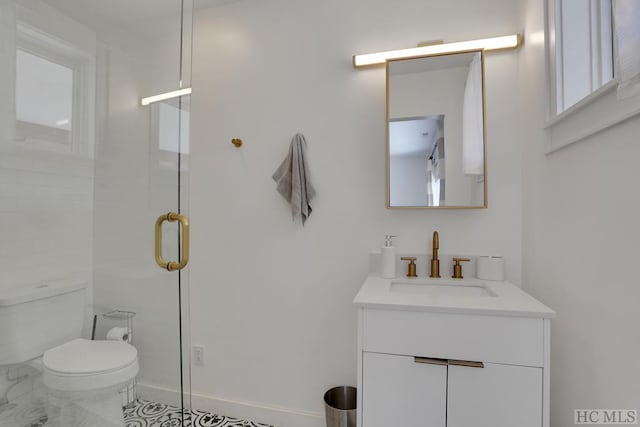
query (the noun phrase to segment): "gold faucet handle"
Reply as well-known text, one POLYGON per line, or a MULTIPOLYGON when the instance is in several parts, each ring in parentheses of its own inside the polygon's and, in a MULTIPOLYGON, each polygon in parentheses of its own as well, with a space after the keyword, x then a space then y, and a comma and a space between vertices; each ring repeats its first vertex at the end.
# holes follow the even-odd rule
POLYGON ((453 259, 454 263, 453 270, 453 274, 452 278, 457 279, 463 279, 461 262, 468 262, 472 261, 468 258, 462 258, 454 257, 453 259))
POLYGON ((407 277, 417 277, 416 270, 416 265, 415 263, 416 257, 401 257, 400 259, 404 261, 409 261, 407 277))

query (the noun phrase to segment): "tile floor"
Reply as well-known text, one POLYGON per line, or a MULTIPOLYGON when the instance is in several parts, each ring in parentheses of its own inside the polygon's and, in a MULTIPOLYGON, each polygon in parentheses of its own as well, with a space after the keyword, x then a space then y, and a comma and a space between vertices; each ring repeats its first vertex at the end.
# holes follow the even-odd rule
POLYGON ((44 409, 40 402, 34 399, 28 399, 22 398, 0 407, 0 427, 38 427, 43 426, 47 419, 44 409))
MULTIPOLYGON (((154 402, 140 400, 134 405, 125 410, 125 421, 127 427, 181 427, 181 410, 175 407, 154 402)), ((274 427, 264 424, 240 420, 240 419, 217 415, 202 411, 192 410, 185 418, 185 426, 196 427, 274 427)))
MULTIPOLYGON (((133 405, 125 409, 125 421, 126 427, 182 427, 181 420, 181 410, 176 407, 149 401, 139 400, 133 405)), ((24 402, 20 404, 12 403, 0 408, 0 427, 43 427, 46 423, 46 416, 42 407, 35 402, 24 402)), ((185 416, 185 427, 273 427, 266 424, 257 423, 213 414, 202 411, 194 410, 185 416)))
MULTIPOLYGON (((20 379, 17 383, 11 385, 6 393, 9 403, 0 405, 0 427, 45 427, 47 419, 43 401, 45 394, 44 387, 41 382, 41 375, 38 370, 28 366, 23 366, 11 372, 13 380, 20 379)), ((197 410, 193 410, 184 416, 184 426, 182 424, 181 410, 177 407, 150 401, 138 400, 124 409, 124 415, 126 427, 273 427, 268 425, 209 413, 197 410)), ((123 397, 124 402, 128 400, 123 397)), ((0 370, 0 375, 4 374, 0 370)))

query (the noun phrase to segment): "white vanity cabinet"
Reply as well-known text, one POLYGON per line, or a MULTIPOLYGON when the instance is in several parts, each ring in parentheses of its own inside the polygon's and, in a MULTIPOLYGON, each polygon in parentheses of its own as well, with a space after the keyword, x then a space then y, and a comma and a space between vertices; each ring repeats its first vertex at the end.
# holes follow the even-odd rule
POLYGON ((358 376, 358 427, 388 427, 392 426, 415 427, 548 427, 549 318, 527 317, 510 315, 453 313, 409 310, 371 308, 360 306, 359 311, 358 376))
POLYGON ((448 369, 448 376, 447 399, 448 404, 447 419, 447 427, 454 427, 489 426, 494 427, 542 427, 543 375, 543 368, 485 363, 483 368, 478 368, 450 365, 448 369))
POLYGON ((366 427, 415 426, 446 426, 447 399, 446 393, 447 381, 447 366, 443 364, 436 364, 416 363, 414 357, 365 352, 362 359, 364 376, 363 381, 366 391, 362 404, 366 427))

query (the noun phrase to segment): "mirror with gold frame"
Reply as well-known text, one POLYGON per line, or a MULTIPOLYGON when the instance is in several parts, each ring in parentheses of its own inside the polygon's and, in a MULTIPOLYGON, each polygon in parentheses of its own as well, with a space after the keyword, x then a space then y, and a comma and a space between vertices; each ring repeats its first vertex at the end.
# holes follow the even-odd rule
POLYGON ((481 49, 456 53, 391 60, 386 61, 387 91, 387 208, 487 208, 484 60, 484 53, 481 49))

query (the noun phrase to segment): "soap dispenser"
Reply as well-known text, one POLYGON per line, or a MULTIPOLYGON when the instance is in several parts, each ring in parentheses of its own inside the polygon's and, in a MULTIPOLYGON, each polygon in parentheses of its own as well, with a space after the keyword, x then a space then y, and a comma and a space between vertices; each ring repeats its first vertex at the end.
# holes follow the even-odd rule
POLYGON ((392 238, 397 236, 389 235, 385 235, 385 245, 381 248, 382 260, 382 267, 381 269, 382 277, 387 279, 391 279, 396 277, 396 251, 393 245, 392 238))

